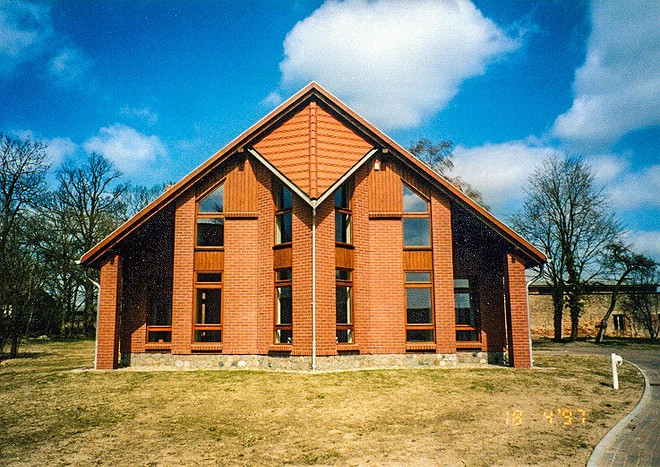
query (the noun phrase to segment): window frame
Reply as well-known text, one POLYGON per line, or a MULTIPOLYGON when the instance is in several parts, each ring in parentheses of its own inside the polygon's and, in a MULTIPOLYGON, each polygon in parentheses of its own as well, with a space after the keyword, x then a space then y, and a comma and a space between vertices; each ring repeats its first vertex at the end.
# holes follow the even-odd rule
POLYGON ((354 334, 355 320, 354 302, 353 291, 353 270, 344 268, 336 268, 336 297, 338 288, 348 288, 348 292, 347 323, 340 323, 337 321, 338 303, 335 304, 336 310, 335 316, 336 332, 336 344, 341 345, 349 345, 355 343, 355 332, 354 334), (347 331, 348 340, 344 342, 339 341, 339 331, 347 331), (340 271, 349 272, 348 279, 339 278, 337 273, 340 271))
POLYGON ((479 344, 482 342, 481 321, 481 314, 479 304, 479 295, 476 289, 474 279, 470 278, 462 278, 454 278, 454 297, 460 293, 469 295, 470 305, 471 312, 474 313, 476 325, 458 323, 458 309, 455 298, 454 308, 455 320, 455 340, 459 343, 470 343, 479 344), (473 339, 467 340, 458 338, 460 332, 475 332, 478 339, 473 339), (467 287, 455 285, 457 281, 468 281, 468 285, 467 287))
POLYGON ((293 236, 293 218, 292 213, 293 209, 293 191, 282 182, 279 180, 275 180, 274 186, 275 190, 275 194, 274 227, 275 225, 274 234, 274 244, 277 246, 287 246, 292 244, 293 236), (290 218, 291 231, 290 234, 291 238, 287 241, 282 241, 281 236, 281 230, 279 226, 279 220, 280 218, 284 219, 287 214, 290 218), (285 197, 285 192, 289 192, 291 199, 291 205, 288 207, 283 206, 285 197))
POLYGON ((292 345, 294 337, 293 336, 293 298, 291 298, 291 324, 282 324, 278 323, 278 312, 280 305, 278 294, 278 289, 288 287, 291 291, 291 297, 292 295, 292 268, 282 268, 274 270, 274 292, 273 337, 273 344, 279 346, 281 345, 288 346, 292 345), (291 331, 291 338, 290 342, 279 342, 280 338, 278 336, 278 331, 291 331), (286 271, 289 270, 289 277, 285 279, 279 279, 277 274, 281 271, 286 271))
POLYGON ((168 297, 169 301, 169 324, 150 324, 152 307, 153 307, 157 299, 158 293, 153 292, 149 295, 146 322, 146 342, 145 344, 147 348, 152 347, 165 347, 170 348, 172 344, 172 299, 171 295, 168 297), (159 340, 151 341, 150 337, 152 333, 169 333, 169 340, 159 340))
POLYGON ((435 343, 436 339, 435 322, 435 312, 433 288, 433 272, 428 270, 409 270, 404 272, 404 295, 405 329, 405 338, 406 344, 430 344, 435 343), (430 307, 430 323, 408 323, 408 290, 412 289, 425 289, 429 291, 430 307), (408 339, 409 331, 431 331, 431 339, 424 341, 408 339), (423 273, 429 275, 429 281, 422 281, 418 280, 408 282, 406 273, 423 273))
POLYGON ((223 333, 224 313, 224 299, 222 290, 224 281, 224 273, 217 271, 195 271, 194 286, 194 305, 192 321, 192 334, 191 338, 194 345, 221 345, 224 339, 223 333), (202 290, 220 290, 220 296, 219 323, 205 324, 197 323, 198 292, 202 290), (220 341, 200 341, 196 340, 196 331, 220 331, 220 341), (221 281, 217 282, 209 282, 199 281, 198 274, 222 274, 221 281))
POLYGON ((225 218, 224 201, 225 195, 224 190, 225 180, 223 179, 202 192, 200 195, 196 196, 195 203, 195 230, 194 234, 196 250, 224 250, 225 238, 225 218), (222 245, 199 245, 199 219, 222 219, 222 245), (200 212, 200 202, 221 187, 223 188, 223 201, 222 212, 200 212))
POLYGON ((410 186, 407 182, 402 181, 402 199, 405 199, 405 190, 407 189, 424 201, 426 202, 426 211, 405 211, 405 202, 402 202, 402 234, 403 250, 431 250, 433 244, 431 218, 431 204, 429 198, 410 186), (428 236, 429 240, 428 245, 406 245, 406 219, 428 219, 428 236))
POLYGON ((353 245, 352 224, 352 198, 353 192, 351 182, 346 182, 339 187, 333 196, 335 212, 335 243, 339 245, 353 245), (337 220, 340 215, 343 216, 347 216, 348 221, 345 227, 344 232, 347 241, 342 241, 337 238, 337 220), (337 204, 337 193, 341 189, 342 197, 346 201, 345 205, 337 204))

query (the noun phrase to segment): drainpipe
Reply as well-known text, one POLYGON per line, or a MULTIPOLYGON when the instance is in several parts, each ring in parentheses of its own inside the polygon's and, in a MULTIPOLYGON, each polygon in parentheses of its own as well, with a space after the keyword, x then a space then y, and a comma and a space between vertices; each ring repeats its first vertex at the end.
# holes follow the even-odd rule
POLYGON ((317 346, 316 337, 316 203, 314 202, 312 209, 312 371, 316 371, 316 344, 317 346))
MULTIPOLYGON (((532 368, 534 365, 532 354, 532 349, 531 326, 531 315, 529 295, 529 286, 539 278, 543 275, 544 264, 540 265, 539 273, 532 279, 526 283, 526 299, 528 319, 528 333, 530 357, 530 364, 532 368)), ((550 261, 550 259, 547 260, 550 261)))
MULTIPOLYGON (((97 334, 95 340, 94 366, 95 371, 97 368, 98 340, 98 325, 99 321, 100 299, 100 284, 89 277, 85 268, 83 268, 83 272, 84 276, 88 281, 94 285, 97 290, 97 297, 96 318, 95 329, 97 334)), ((76 265, 80 266, 80 260, 75 260, 76 265)))

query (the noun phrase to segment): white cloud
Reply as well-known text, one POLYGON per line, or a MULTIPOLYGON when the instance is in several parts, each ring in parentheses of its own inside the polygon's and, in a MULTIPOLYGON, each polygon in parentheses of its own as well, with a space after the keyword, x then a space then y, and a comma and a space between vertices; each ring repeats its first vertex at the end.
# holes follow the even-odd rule
POLYGON ((48 71, 51 77, 55 79, 58 84, 66 86, 74 84, 78 84, 82 83, 91 67, 91 60, 77 50, 69 48, 65 48, 57 53, 49 62, 48 71))
MULTIPOLYGON (((350 0, 343 2, 328 0, 309 17, 297 23, 284 40, 284 58, 280 65, 283 87, 293 87, 314 80, 338 95, 359 113, 386 129, 418 126, 422 119, 442 109, 457 92, 461 83, 468 78, 483 74, 488 63, 501 56, 518 48, 519 41, 508 36, 467 0, 402 0, 384 1, 350 0)), ((272 93, 267 100, 274 100, 278 93, 272 93)))
POLYGON ((261 102, 262 105, 270 107, 274 107, 280 104, 283 100, 283 99, 279 92, 275 91, 269 93, 261 102))
POLYGON ((635 251, 655 259, 656 261, 660 261, 660 231, 644 231, 634 230, 626 232, 627 240, 632 243, 635 251))
POLYGON ((518 206, 525 197, 524 189, 528 184, 529 177, 536 168, 540 167, 545 159, 552 155, 562 155, 562 152, 554 148, 540 145, 533 141, 515 141, 496 144, 488 143, 482 146, 470 148, 457 146, 454 151, 454 169, 451 174, 459 176, 481 192, 486 203, 491 206, 496 214, 501 216, 510 213, 512 209, 518 206))
POLYGON ((120 114, 126 117, 137 119, 141 120, 145 122, 150 126, 154 125, 158 122, 159 114, 146 107, 137 108, 126 106, 120 110, 120 114))
POLYGON ((53 34, 49 8, 45 6, 21 1, 1 1, 0 6, 0 74, 7 74, 13 71, 18 65, 39 55, 43 52, 46 42, 53 34))
POLYGON ((49 6, 20 0, 10 1, 0 1, 0 76, 11 74, 25 63, 34 62, 41 72, 39 76, 50 78, 54 84, 61 86, 69 86, 83 83, 88 74, 92 62, 83 52, 71 44, 70 39, 54 30, 49 6))
POLYGON ((585 161, 591 168, 594 180, 597 184, 602 185, 611 182, 628 170, 630 165, 624 157, 610 154, 603 154, 601 155, 594 155, 586 157, 585 161))
POLYGON ((167 157, 168 151, 160 138, 154 135, 145 135, 128 126, 120 124, 115 124, 109 127, 100 128, 98 135, 91 138, 82 145, 87 152, 96 152, 104 156, 114 163, 119 170, 128 175, 137 175, 141 171, 148 169, 152 165, 160 162, 167 157))
POLYGON ((660 1, 616 2, 600 0, 593 3, 591 10, 592 33, 589 40, 586 61, 576 72, 574 87, 574 101, 571 108, 556 119, 553 130, 555 135, 565 140, 585 145, 612 143, 632 131, 660 124, 660 50, 660 29, 657 24, 660 13, 660 1))
POLYGON ((48 157, 48 163, 55 168, 60 165, 66 156, 74 155, 78 149, 78 145, 73 142, 69 137, 58 137, 45 141, 47 146, 45 151, 48 157))
POLYGON ((645 168, 639 171, 626 174, 618 180, 612 185, 607 187, 607 191, 610 193, 615 207, 624 210, 639 208, 660 208, 660 164, 656 164, 645 168))

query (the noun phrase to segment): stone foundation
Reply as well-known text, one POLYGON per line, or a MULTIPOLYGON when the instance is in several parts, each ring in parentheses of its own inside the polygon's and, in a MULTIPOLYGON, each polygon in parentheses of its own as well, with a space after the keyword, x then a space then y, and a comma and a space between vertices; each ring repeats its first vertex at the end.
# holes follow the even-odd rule
MULTIPOLYGON (((174 370, 196 370, 200 369, 293 371, 310 371, 312 362, 311 356, 296 356, 236 355, 208 354, 174 355, 167 353, 135 353, 122 355, 122 367, 174 370)), ((359 369, 420 368, 453 368, 473 366, 486 366, 490 364, 502 364, 504 360, 503 353, 471 352, 460 352, 456 354, 417 353, 389 355, 349 355, 316 357, 317 371, 337 371, 359 369)))

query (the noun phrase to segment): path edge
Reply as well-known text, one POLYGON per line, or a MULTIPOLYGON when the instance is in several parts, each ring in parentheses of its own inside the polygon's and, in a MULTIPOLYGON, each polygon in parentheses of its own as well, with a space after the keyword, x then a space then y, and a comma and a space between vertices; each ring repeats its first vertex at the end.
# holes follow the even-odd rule
POLYGON ((586 465, 588 467, 596 467, 603 465, 601 462, 605 454, 607 446, 613 442, 618 435, 624 430, 633 419, 637 417, 650 401, 651 397, 651 393, 649 377, 644 370, 634 363, 626 360, 641 373, 645 381, 645 386, 643 394, 640 400, 633 410, 613 427, 601 440, 594 449, 586 465))

